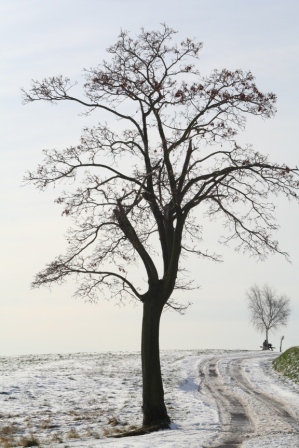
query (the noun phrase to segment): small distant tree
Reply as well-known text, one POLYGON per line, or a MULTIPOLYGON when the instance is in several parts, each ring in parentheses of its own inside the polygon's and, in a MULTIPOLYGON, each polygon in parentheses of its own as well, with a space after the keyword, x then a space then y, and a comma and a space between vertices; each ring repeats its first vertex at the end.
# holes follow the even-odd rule
POLYGON ((187 305, 173 301, 174 289, 187 289, 191 286, 184 279, 182 260, 188 254, 218 260, 219 256, 208 252, 202 245, 202 226, 204 217, 223 221, 222 243, 237 242, 237 248, 263 259, 270 253, 283 253, 272 235, 276 228, 272 198, 279 194, 296 199, 299 188, 298 169, 283 163, 274 163, 250 146, 242 146, 236 140, 237 131, 244 129, 247 115, 269 118, 275 114, 276 95, 272 93, 262 93, 257 87, 252 73, 239 70, 215 70, 208 76, 202 76, 196 66, 202 44, 190 39, 175 43, 171 42, 176 32, 164 24, 160 30, 147 32, 143 28, 135 40, 126 32, 121 32, 116 44, 109 48, 110 60, 87 70, 82 96, 76 97, 71 94, 72 81, 62 76, 56 76, 32 83, 32 88, 24 92, 24 103, 40 101, 54 103, 66 101, 80 104, 86 113, 105 113, 108 121, 84 130, 80 144, 61 150, 44 151, 44 161, 35 172, 28 172, 26 180, 42 190, 52 185, 70 183, 70 190, 60 193, 56 202, 64 207, 63 214, 73 220, 73 228, 67 233, 68 249, 37 274, 33 286, 60 284, 72 276, 79 282, 77 295, 94 301, 104 294, 124 301, 133 297, 143 305, 142 338, 141 350, 143 385, 143 421, 145 425, 167 426, 170 421, 165 404, 159 353, 159 330, 161 313, 166 306, 181 312, 187 305))
POLYGON ((268 336, 270 330, 274 331, 283 326, 286 326, 291 311, 290 308, 290 299, 284 295, 278 295, 273 288, 271 288, 267 285, 265 285, 261 288, 254 284, 247 293, 248 306, 251 317, 251 322, 255 328, 257 328, 261 333, 265 332, 267 347, 268 345, 268 336))

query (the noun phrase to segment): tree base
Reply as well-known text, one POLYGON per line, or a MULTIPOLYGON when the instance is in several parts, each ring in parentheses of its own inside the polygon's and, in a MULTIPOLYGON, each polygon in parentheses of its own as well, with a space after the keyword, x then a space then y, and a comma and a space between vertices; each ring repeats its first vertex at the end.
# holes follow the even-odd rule
POLYGON ((144 425, 139 428, 135 429, 136 430, 127 431, 123 433, 111 436, 108 437, 113 438, 119 438, 137 436, 144 435, 161 430, 170 429, 170 422, 161 422, 161 423, 153 425, 144 425))

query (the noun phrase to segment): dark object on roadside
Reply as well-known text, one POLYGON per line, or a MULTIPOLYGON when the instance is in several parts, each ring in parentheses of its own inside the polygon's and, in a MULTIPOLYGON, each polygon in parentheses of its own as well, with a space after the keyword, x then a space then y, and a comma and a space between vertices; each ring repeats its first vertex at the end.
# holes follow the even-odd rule
POLYGON ((284 336, 282 336, 280 342, 280 352, 282 352, 282 342, 284 338, 284 336))
POLYGON ((275 349, 272 344, 267 342, 267 341, 266 339, 263 343, 262 347, 261 345, 262 350, 272 350, 272 352, 274 348, 275 349))

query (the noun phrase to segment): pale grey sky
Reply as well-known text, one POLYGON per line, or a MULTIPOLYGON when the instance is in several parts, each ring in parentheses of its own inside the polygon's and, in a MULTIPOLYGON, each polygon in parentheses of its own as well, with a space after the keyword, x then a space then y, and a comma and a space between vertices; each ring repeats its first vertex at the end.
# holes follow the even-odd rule
MULTIPOLYGON (((77 143, 82 128, 96 120, 80 116, 81 108, 73 104, 53 106, 46 104, 21 105, 20 87, 29 87, 31 79, 39 79, 52 75, 63 74, 80 81, 82 69, 97 65, 106 56, 105 49, 115 42, 121 28, 130 30, 134 36, 142 26, 154 30, 163 21, 178 31, 178 38, 195 37, 204 44, 198 68, 205 74, 215 68, 240 68, 252 71, 261 90, 275 92, 278 96, 278 112, 275 118, 267 121, 252 118, 240 139, 252 144, 260 151, 270 155, 271 160, 294 165, 299 164, 299 156, 297 135, 298 123, 299 32, 298 27, 299 5, 298 0, 188 0, 182 1, 154 0, 149 1, 131 0, 0 0, 1 58, 1 144, 0 161, 1 207, 0 355, 37 353, 115 350, 140 350, 141 306, 119 307, 102 299, 98 305, 91 305, 72 298, 73 284, 48 289, 30 290, 30 284, 35 273, 65 248, 63 235, 69 224, 61 215, 61 209, 53 203, 59 190, 40 194, 31 187, 20 187, 26 169, 34 169, 41 159, 41 149, 46 148, 60 148, 77 143)), ((299 206, 277 199, 277 217, 281 227, 277 234, 282 248, 290 253, 292 265, 278 255, 260 263, 234 252, 233 248, 220 248, 224 256, 224 263, 218 264, 202 260, 190 260, 190 278, 195 278, 202 288, 185 296, 194 303, 183 317, 171 312, 164 313, 161 325, 161 348, 236 348, 257 349, 263 339, 250 325, 244 297, 246 289, 253 283, 262 284, 266 282, 292 298, 292 313, 289 325, 270 338, 276 347, 281 335, 285 334, 285 347, 299 344, 299 299, 299 239, 298 234, 299 206)), ((214 227, 207 236, 207 246, 213 245, 214 227)))

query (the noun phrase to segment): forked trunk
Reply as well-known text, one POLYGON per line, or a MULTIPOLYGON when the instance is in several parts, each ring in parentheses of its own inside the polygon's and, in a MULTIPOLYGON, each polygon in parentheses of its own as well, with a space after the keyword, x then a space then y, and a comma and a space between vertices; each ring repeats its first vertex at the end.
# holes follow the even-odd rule
POLYGON ((149 426, 158 425, 162 427, 168 427, 170 421, 164 401, 164 392, 161 373, 159 349, 159 329, 160 319, 163 307, 154 299, 147 300, 143 305, 142 341, 141 353, 142 357, 143 396, 143 424, 149 426))

